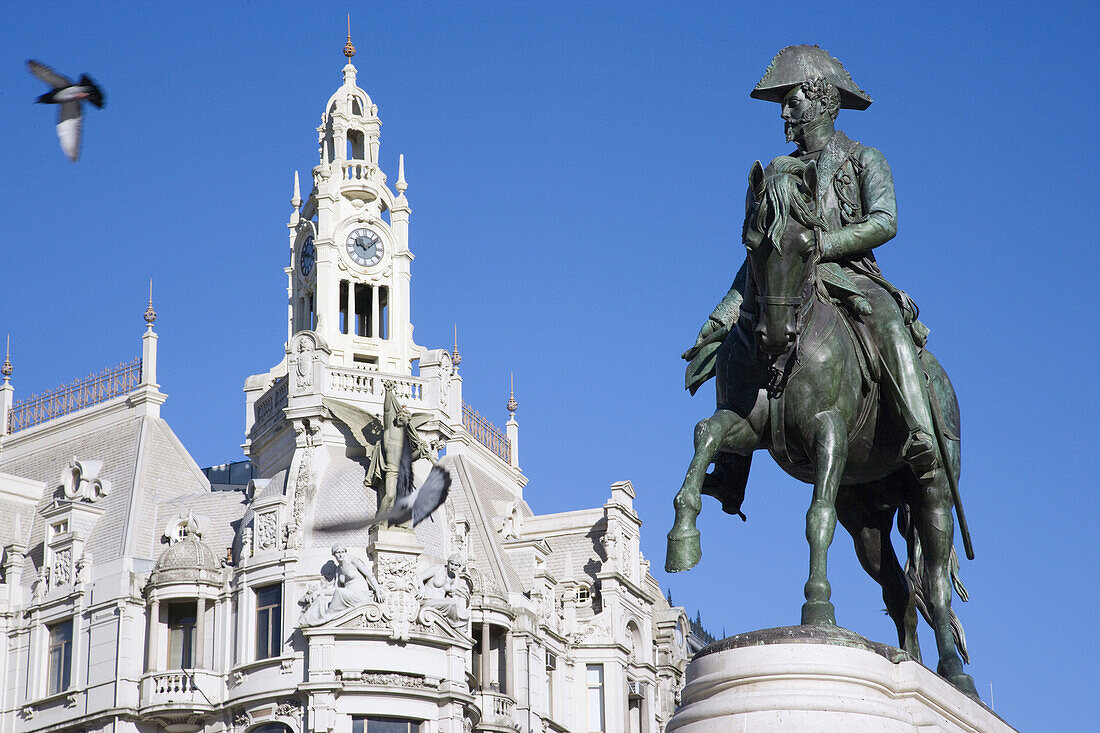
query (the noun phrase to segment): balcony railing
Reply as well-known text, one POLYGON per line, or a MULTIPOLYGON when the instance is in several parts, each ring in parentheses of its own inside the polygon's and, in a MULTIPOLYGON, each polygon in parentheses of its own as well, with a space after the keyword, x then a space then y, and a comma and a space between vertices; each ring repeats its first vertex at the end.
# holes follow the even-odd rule
POLYGON ((353 159, 343 163, 342 168, 342 177, 344 181, 365 181, 373 178, 377 170, 376 166, 364 160, 358 159, 353 159))
POLYGON ((464 428, 479 442, 507 463, 511 461, 511 443, 500 430, 466 403, 462 402, 462 423, 464 428))
POLYGON ((67 385, 56 388, 41 395, 34 395, 26 400, 15 402, 6 417, 8 433, 16 432, 130 392, 141 382, 142 361, 139 357, 67 385))
POLYGON ((384 394, 384 381, 391 381, 395 384, 397 397, 404 404, 423 402, 424 380, 416 377, 396 377, 365 369, 341 367, 329 367, 329 395, 338 396, 342 393, 363 397, 373 397, 380 400, 384 394))
POLYGON ((148 673, 143 677, 141 689, 141 708, 146 709, 184 709, 207 710, 217 707, 222 699, 222 691, 224 684, 219 674, 204 670, 172 670, 148 673))
POLYGON ((480 693, 480 703, 482 714, 481 723, 511 728, 515 727, 514 715, 515 703, 511 697, 503 694, 483 689, 480 693))

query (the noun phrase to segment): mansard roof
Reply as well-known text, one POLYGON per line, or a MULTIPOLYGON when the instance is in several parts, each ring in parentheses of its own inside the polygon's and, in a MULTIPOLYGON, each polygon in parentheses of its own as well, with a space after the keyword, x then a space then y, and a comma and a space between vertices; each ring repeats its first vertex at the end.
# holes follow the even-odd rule
POLYGON ((46 487, 30 525, 28 537, 29 551, 22 582, 28 586, 35 581, 37 568, 41 567, 47 526, 40 513, 54 502, 61 485, 61 476, 73 458, 103 461, 100 478, 110 483, 111 491, 97 502, 105 510, 88 534, 85 550, 97 563, 108 562, 124 556, 152 560, 159 554, 159 529, 156 525, 158 503, 185 495, 209 492, 209 482, 164 419, 131 408, 123 395, 90 409, 59 418, 25 434, 17 434, 8 438, 0 458, 0 471, 44 483, 46 487))

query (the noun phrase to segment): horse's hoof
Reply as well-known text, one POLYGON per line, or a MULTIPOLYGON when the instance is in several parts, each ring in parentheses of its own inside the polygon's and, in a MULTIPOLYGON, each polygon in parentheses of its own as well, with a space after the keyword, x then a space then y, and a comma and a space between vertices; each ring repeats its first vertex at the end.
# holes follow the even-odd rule
POLYGON ((946 678, 952 685, 969 697, 980 702, 981 701, 972 677, 964 673, 963 673, 946 678))
POLYGON ((802 606, 801 625, 825 625, 836 626, 834 605, 828 601, 808 601, 802 606))
POLYGON ((962 692, 973 699, 980 701, 973 678, 969 675, 962 671, 962 663, 960 659, 956 658, 950 658, 946 660, 941 660, 937 667, 937 674, 945 679, 962 692))
POLYGON ((668 573, 685 571, 694 567, 701 559, 700 533, 696 528, 687 531, 678 533, 673 531, 668 534, 665 569, 668 573))

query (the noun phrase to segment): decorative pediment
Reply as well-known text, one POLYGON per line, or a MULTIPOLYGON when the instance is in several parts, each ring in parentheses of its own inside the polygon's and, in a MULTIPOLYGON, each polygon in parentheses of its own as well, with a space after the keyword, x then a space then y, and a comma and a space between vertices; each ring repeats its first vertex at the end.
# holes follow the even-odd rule
POLYGON ((321 635, 341 636, 341 632, 360 637, 365 632, 373 632, 379 636, 406 642, 414 635, 427 635, 443 636, 453 643, 470 643, 470 637, 454 627, 438 610, 420 605, 417 599, 415 611, 402 609, 396 620, 388 605, 370 602, 349 610, 318 625, 302 627, 306 636, 321 635))

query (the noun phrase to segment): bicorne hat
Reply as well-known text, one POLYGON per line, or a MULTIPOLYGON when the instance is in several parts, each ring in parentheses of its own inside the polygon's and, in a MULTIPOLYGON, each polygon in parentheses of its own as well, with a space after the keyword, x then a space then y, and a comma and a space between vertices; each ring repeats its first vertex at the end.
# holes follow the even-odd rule
POLYGON ((853 81, 841 62, 816 45, 792 45, 783 49, 775 56, 751 94, 752 98, 780 103, 791 88, 815 77, 822 77, 839 89, 842 108, 864 110, 873 102, 853 81))

